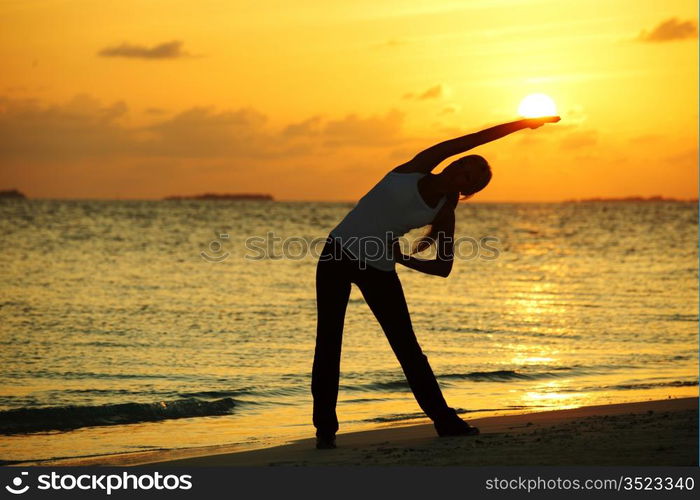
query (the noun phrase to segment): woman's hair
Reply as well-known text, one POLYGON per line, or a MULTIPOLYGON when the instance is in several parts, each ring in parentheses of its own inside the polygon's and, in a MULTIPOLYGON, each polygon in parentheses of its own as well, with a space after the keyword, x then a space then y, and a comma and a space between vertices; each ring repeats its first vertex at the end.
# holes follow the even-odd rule
POLYGON ((490 181, 492 176, 491 168, 486 160, 482 157, 478 155, 468 155, 457 160, 446 167, 444 170, 462 168, 476 169, 481 173, 478 183, 475 184, 470 192, 461 192, 457 191, 446 194, 446 201, 434 218, 427 233, 416 242, 411 253, 413 254, 418 253, 428 248, 437 241, 437 237, 440 232, 446 233, 450 228, 450 224, 451 216, 460 200, 465 200, 469 198, 486 187, 490 181))

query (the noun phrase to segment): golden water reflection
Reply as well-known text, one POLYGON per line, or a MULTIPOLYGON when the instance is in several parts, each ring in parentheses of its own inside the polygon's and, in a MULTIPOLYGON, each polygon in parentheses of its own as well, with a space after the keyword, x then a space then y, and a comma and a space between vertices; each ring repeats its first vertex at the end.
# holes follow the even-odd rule
POLYGON ((526 391, 520 399, 522 405, 529 407, 537 407, 545 404, 552 409, 563 409, 572 408, 588 404, 590 403, 590 398, 585 393, 579 392, 563 392, 563 389, 571 384, 571 380, 559 380, 555 381, 550 381, 537 385, 531 390, 526 391))

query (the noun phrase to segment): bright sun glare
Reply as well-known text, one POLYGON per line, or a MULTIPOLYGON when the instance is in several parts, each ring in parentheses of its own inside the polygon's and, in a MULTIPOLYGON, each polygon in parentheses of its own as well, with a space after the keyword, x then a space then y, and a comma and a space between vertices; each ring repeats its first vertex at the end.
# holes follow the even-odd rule
POLYGON ((552 99, 547 95, 538 93, 526 96, 521 102, 518 109, 518 113, 525 118, 532 118, 546 116, 553 116, 557 115, 556 105, 552 99))

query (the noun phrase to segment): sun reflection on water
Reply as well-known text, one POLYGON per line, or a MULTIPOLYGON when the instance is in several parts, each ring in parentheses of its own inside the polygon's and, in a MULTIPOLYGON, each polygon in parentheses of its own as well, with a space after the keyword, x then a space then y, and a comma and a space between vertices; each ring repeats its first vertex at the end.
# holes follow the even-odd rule
POLYGON ((585 394, 578 392, 560 392, 571 382, 567 380, 559 380, 555 381, 550 381, 537 385, 531 390, 525 392, 521 399, 521 404, 529 406, 540 406, 544 403, 553 410, 560 409, 575 408, 586 404, 587 399, 585 394))

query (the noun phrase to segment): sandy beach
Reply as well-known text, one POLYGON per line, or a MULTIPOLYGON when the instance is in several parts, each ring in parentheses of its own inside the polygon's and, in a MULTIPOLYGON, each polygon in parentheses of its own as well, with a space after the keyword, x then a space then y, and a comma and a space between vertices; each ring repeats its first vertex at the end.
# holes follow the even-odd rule
POLYGON ((545 465, 650 465, 689 466, 698 464, 698 398, 678 398, 662 400, 586 407, 580 408, 474 419, 469 421, 480 428, 481 434, 475 437, 437 438, 431 424, 386 427, 382 429, 338 435, 336 450, 315 450, 313 439, 305 439, 286 445, 251 451, 239 451, 227 446, 138 453, 49 462, 40 465, 71 465, 134 466, 143 465, 176 466, 392 466, 402 465, 425 466, 545 465))

